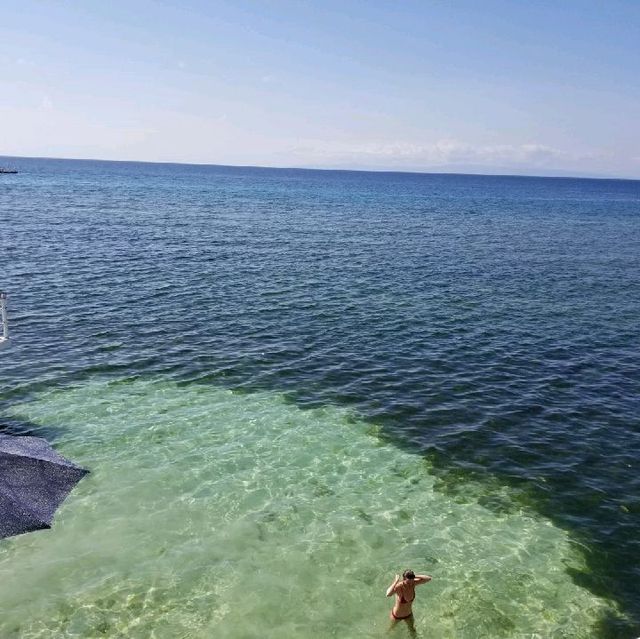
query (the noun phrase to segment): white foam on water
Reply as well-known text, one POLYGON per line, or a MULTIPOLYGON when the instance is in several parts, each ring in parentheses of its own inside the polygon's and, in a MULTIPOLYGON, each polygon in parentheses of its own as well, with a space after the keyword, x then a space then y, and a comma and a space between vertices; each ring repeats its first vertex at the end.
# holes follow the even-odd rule
MULTIPOLYGON (((448 638, 515 637, 591 637, 594 625, 613 605, 574 584, 565 567, 583 567, 582 557, 565 533, 540 516, 526 512, 495 513, 475 503, 457 503, 434 489, 435 479, 424 460, 380 440, 370 427, 337 408, 301 410, 274 393, 238 394, 226 389, 151 380, 115 383, 96 381, 66 390, 43 393, 37 400, 13 408, 16 417, 62 430, 56 448, 91 471, 59 510, 53 529, 0 542, 0 636, 4 638, 96 637, 217 638, 384 637, 391 603, 383 594, 395 573, 407 567, 433 575, 433 582, 419 589, 414 609, 419 636, 448 638)), ((403 623, 390 636, 406 636, 403 623)))

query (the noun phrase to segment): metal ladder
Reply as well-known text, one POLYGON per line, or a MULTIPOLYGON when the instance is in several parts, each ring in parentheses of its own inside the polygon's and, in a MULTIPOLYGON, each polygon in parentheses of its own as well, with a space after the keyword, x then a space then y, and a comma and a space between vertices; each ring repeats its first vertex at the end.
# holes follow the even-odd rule
POLYGON ((0 345, 3 345, 9 338, 9 333, 7 312, 6 307, 7 295, 4 291, 0 291, 0 324, 1 328, 0 341, 0 345))

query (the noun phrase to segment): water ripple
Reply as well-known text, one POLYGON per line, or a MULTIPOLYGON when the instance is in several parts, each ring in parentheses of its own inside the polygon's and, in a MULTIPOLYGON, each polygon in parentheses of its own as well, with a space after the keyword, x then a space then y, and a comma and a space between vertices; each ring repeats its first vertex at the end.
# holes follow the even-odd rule
POLYGON ((278 390, 303 407, 347 403, 397 445, 427 455, 440 477, 440 490, 452 490, 471 478, 497 479, 520 493, 525 507, 537 509, 590 548, 589 563, 573 579, 618 601, 638 623, 640 614, 637 598, 640 476, 634 454, 640 443, 640 373, 637 320, 640 315, 640 188, 637 182, 453 176, 418 176, 23 160, 20 174, 4 182, 0 194, 0 285, 9 291, 13 338, 2 354, 1 396, 5 407, 50 387, 76 382, 96 374, 123 377, 161 374, 182 383, 222 384, 242 390, 278 390))

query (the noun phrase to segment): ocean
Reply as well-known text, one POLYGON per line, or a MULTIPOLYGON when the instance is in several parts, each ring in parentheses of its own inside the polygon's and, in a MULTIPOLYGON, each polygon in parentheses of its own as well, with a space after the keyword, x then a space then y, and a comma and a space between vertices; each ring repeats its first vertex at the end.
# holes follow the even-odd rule
MULTIPOLYGON (((0 541, 0 635, 3 639, 64 637, 309 638, 386 637, 391 601, 383 596, 394 575, 409 567, 434 579, 419 589, 414 611, 420 638, 625 638, 640 636, 640 342, 640 181, 327 171, 14 158, 19 174, 0 176, 0 288, 9 292, 10 343, 0 350, 0 424, 5 431, 43 435, 63 454, 91 471, 61 507, 52 529, 0 541)), ((408 636, 402 625, 391 636, 408 636)))

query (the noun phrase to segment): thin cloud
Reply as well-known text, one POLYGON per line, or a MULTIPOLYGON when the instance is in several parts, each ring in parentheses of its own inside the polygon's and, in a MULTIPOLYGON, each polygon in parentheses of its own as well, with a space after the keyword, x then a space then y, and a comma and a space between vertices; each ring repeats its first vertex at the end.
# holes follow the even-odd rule
POLYGON ((292 151, 299 158, 305 157, 310 161, 329 163, 333 162, 341 164, 348 163, 376 166, 410 166, 465 165, 474 164, 488 166, 528 165, 534 167, 548 168, 585 159, 550 146, 533 143, 517 145, 506 144, 492 145, 476 145, 450 140, 442 140, 432 144, 418 145, 409 143, 346 145, 321 143, 300 146, 292 151))
POLYGON ((41 100, 40 107, 41 110, 46 111, 51 111, 53 108, 53 102, 51 98, 47 95, 44 95, 41 100))

